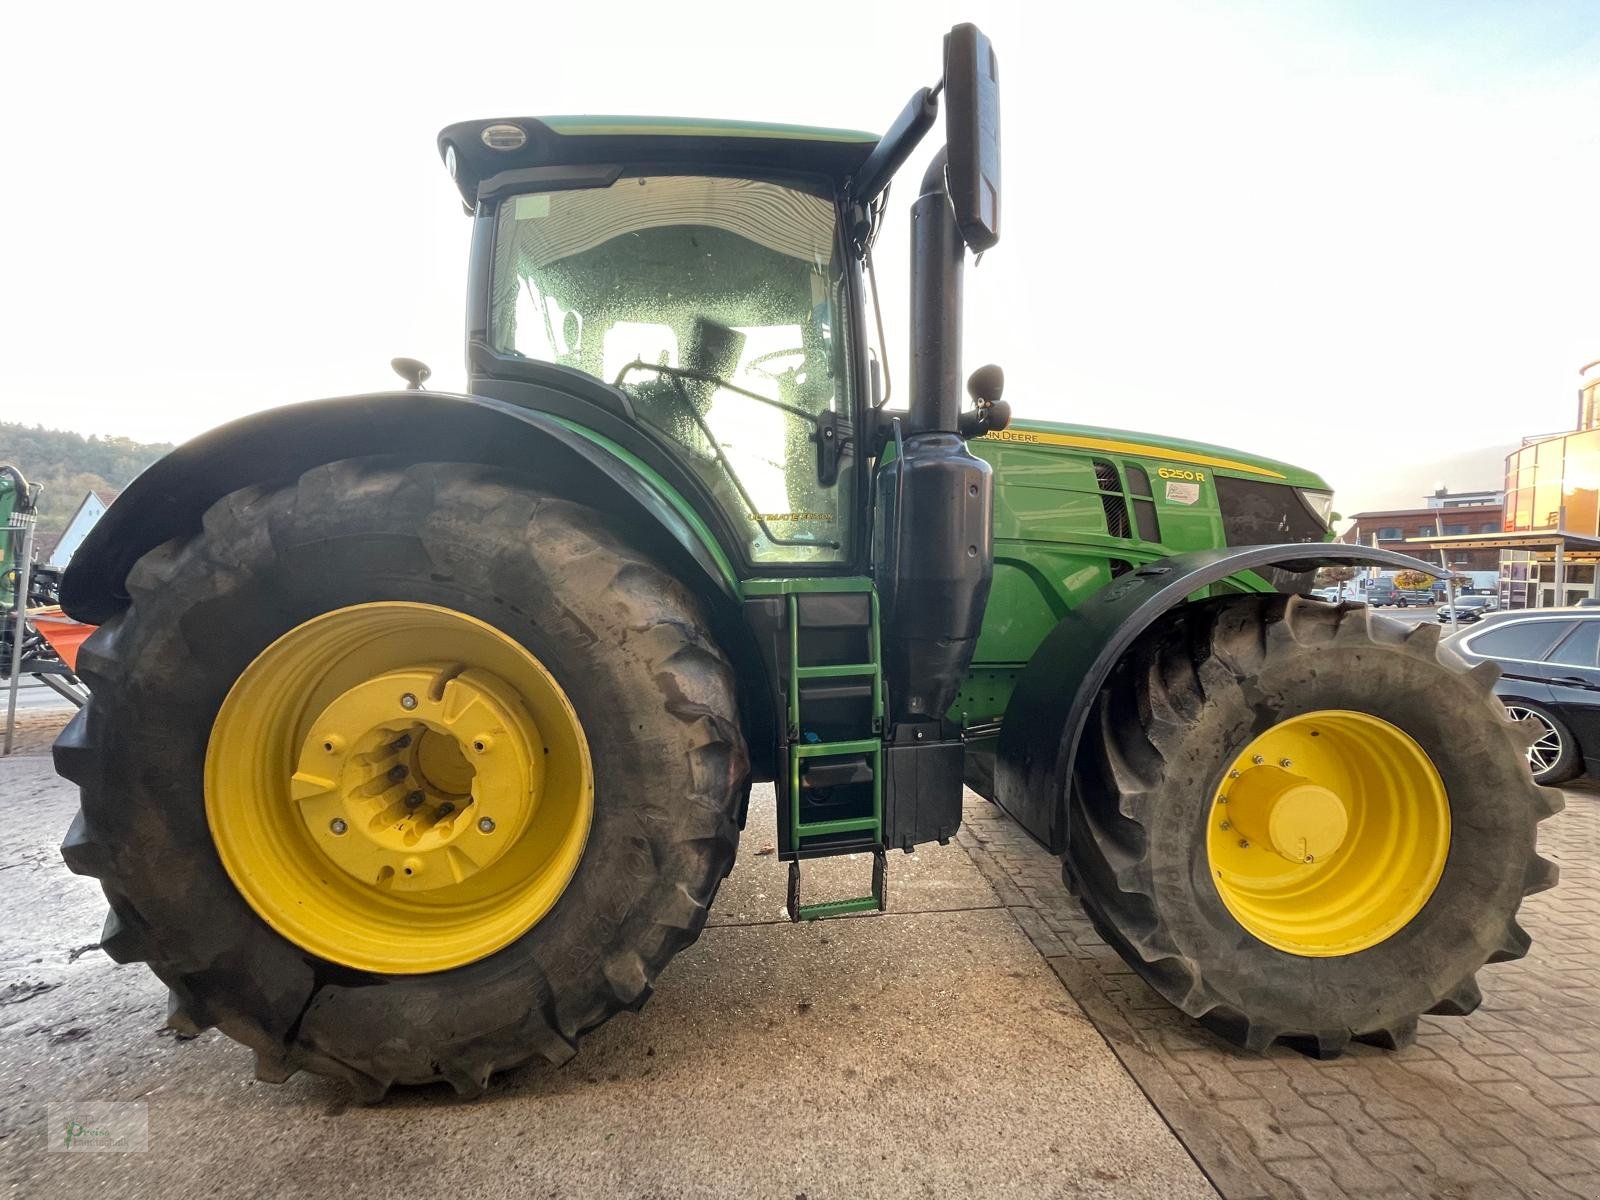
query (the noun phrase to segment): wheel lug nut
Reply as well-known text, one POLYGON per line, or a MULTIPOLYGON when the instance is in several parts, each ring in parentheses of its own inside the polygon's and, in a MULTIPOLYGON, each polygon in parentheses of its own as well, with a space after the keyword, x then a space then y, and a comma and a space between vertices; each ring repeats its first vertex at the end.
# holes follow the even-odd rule
POLYGON ((1305 856, 1304 861, 1306 863, 1314 863, 1314 856, 1309 854, 1305 856))
POLYGON ((1227 830, 1231 828, 1231 821, 1223 820, 1220 825, 1220 829, 1227 830))
POLYGON ((413 710, 417 707, 418 701, 414 694, 406 693, 400 697, 400 704, 402 708, 409 711, 413 710))
POLYGON ((329 827, 331 832, 336 835, 342 835, 346 833, 348 828, 346 821, 341 818, 334 818, 330 823, 329 827))
POLYGON ((1250 845, 1248 839, 1241 839, 1238 846, 1242 849, 1248 849, 1250 845))
POLYGON ((408 771, 404 765, 396 765, 387 772, 387 778, 392 782, 399 782, 403 780, 407 777, 408 771))
POLYGON ((1230 770, 1228 776, 1231 779, 1236 779, 1240 777, 1240 771, 1236 770, 1230 770))
POLYGON ((1289 758, 1284 758, 1280 760, 1280 766, 1284 769, 1288 769, 1292 767, 1293 763, 1289 758))
POLYGON ((422 805, 425 799, 425 793, 420 790, 415 790, 407 795, 404 802, 408 811, 414 811, 422 805))
POLYGON ((1259 755, 1252 756, 1252 763, 1255 765, 1262 765, 1265 761, 1263 756, 1259 755))
POLYGON ((452 814, 455 810, 455 806, 452 802, 446 801, 439 806, 435 814, 436 819, 442 820, 452 814))
POLYGON ((404 750, 410 746, 412 739, 410 733, 406 733, 399 736, 395 741, 391 743, 389 748, 395 751, 404 750))
POLYGON ((483 817, 478 821, 477 826, 480 832, 486 833, 492 833, 496 827, 493 819, 488 817, 483 817))

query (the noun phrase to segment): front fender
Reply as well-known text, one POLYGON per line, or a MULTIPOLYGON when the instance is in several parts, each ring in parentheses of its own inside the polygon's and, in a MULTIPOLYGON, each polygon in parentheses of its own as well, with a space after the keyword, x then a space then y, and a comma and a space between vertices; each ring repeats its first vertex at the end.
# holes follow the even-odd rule
POLYGON ((1038 646, 1013 691, 1003 719, 995 761, 994 799, 1032 835, 1055 854, 1065 850, 1065 800, 1074 758, 1094 700, 1119 659, 1158 618, 1196 592, 1245 571, 1276 567, 1298 572, 1330 565, 1374 565, 1437 575, 1439 568, 1396 552, 1339 543, 1302 543, 1289 545, 1226 547, 1180 554, 1152 562, 1110 583, 1066 615, 1038 646))
POLYGON ((313 467, 352 457, 391 456, 401 460, 471 462, 523 471, 557 494, 629 514, 645 539, 665 540, 686 555, 711 591, 736 600, 740 584, 727 555, 687 501, 626 449, 570 420, 486 397, 422 391, 400 391, 306 402, 273 409, 231 422, 183 444, 137 477, 103 516, 74 555, 62 584, 62 605, 76 620, 100 625, 129 603, 123 583, 138 558, 167 540, 195 531, 209 505, 241 487, 286 484, 313 467))

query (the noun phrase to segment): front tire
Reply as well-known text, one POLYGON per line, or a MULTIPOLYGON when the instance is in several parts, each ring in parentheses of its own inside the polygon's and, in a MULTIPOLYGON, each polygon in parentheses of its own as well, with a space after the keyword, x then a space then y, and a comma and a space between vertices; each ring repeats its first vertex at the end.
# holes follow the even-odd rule
MULTIPOLYGON (((241 490, 212 505, 199 532, 149 552, 128 575, 129 607, 85 642, 80 662, 93 697, 55 745, 57 769, 80 786, 82 806, 62 849, 70 868, 100 878, 111 908, 102 945, 117 962, 145 961, 172 991, 172 1025, 191 1034, 213 1024, 256 1051, 258 1077, 279 1082, 300 1068, 348 1081, 362 1099, 377 1099, 391 1084, 447 1081, 463 1094, 481 1091, 492 1073, 540 1057, 557 1064, 572 1056, 582 1033, 646 999, 661 968, 698 936, 719 883, 731 868, 749 772, 729 662, 712 640, 697 601, 658 563, 630 547, 595 510, 546 495, 503 473, 463 463, 396 467, 358 459, 315 468, 286 488, 241 490), (263 857, 225 860, 215 836, 249 806, 255 788, 277 788, 270 753, 250 771, 216 774, 219 709, 266 649, 334 614, 364 613, 363 605, 401 620, 409 609, 449 613, 511 645, 505 653, 541 663, 570 702, 592 754, 592 813, 569 881, 556 872, 553 902, 518 910, 485 932, 478 947, 429 961, 421 922, 414 947, 401 935, 374 941, 393 961, 308 942, 274 914, 272 888, 246 902, 229 869, 267 873, 263 857)), ((322 719, 314 653, 282 680, 303 683, 307 694, 288 746, 322 719)), ((418 628, 409 655, 435 667, 453 633, 439 624, 418 628)), ((549 702, 490 683, 505 712, 549 702)), ((358 619, 324 647, 331 665, 364 627, 358 619)), ((313 861, 311 874, 343 878, 337 858, 313 861)), ((470 899, 497 914, 500 894, 487 885, 470 899)), ((256 707, 280 704, 269 685, 248 699, 256 707)), ((472 674, 438 674, 441 695, 472 674)), ((401 833, 423 849, 439 830, 401 833)), ((547 754, 566 754, 573 744, 549 736, 547 754)), ((346 884, 359 907, 370 879, 346 884)), ((277 897, 293 904, 307 874, 277 897)), ((373 812, 373 830, 397 818, 373 812)), ((434 783, 415 792, 436 803, 434 783)), ((519 689, 509 668, 500 683, 519 689)))
POLYGON ((1096 703, 1074 780, 1064 875, 1102 935, 1158 993, 1229 1040, 1260 1051, 1281 1037, 1321 1057, 1337 1054, 1353 1038, 1393 1048, 1411 1040, 1419 1013, 1469 1013, 1481 1000, 1474 974, 1484 963, 1522 957, 1530 941, 1514 918, 1524 896, 1554 885, 1557 869, 1535 853, 1536 822, 1560 809, 1560 793, 1534 786, 1521 759, 1530 732, 1510 720, 1492 695, 1493 669, 1465 672, 1438 659, 1436 624, 1408 629, 1367 609, 1279 596, 1241 596, 1186 606, 1162 619, 1122 660, 1096 703))

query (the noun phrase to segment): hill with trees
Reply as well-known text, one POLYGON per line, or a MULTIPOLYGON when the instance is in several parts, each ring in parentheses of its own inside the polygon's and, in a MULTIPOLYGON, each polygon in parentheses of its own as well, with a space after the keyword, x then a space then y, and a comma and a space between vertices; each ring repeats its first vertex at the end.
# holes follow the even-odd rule
POLYGON ((16 466, 32 485, 44 485, 40 502, 38 528, 40 535, 61 533, 87 491, 119 491, 144 469, 173 448, 169 443, 140 443, 123 437, 82 434, 0 421, 0 461, 16 466))

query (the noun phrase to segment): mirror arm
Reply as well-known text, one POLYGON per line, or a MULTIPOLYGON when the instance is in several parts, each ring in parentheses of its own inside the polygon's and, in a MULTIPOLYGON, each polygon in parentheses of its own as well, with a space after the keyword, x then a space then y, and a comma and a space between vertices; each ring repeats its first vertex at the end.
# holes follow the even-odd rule
POLYGON ((877 197, 936 121, 938 106, 935 89, 923 87, 911 98, 850 181, 849 196, 851 202, 866 207, 877 197))

